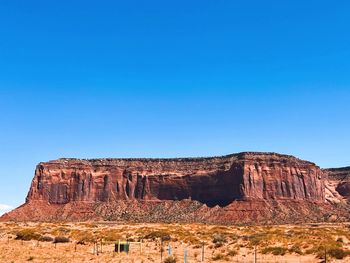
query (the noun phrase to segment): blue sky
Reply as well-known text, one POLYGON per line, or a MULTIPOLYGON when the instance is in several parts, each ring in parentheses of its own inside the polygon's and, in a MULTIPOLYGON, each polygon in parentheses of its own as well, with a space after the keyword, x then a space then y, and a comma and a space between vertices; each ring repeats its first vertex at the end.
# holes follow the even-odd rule
MULTIPOLYGON (((272 151, 295 155, 315 162, 322 167, 350 166, 349 150, 350 80, 350 22, 348 1, 104 1, 11 1, 0 2, 0 179, 0 204, 14 206, 21 204, 24 200, 37 163, 61 157, 165 157, 221 155, 243 151, 272 151)), ((8 209, 0 205, 0 210, 8 209)))

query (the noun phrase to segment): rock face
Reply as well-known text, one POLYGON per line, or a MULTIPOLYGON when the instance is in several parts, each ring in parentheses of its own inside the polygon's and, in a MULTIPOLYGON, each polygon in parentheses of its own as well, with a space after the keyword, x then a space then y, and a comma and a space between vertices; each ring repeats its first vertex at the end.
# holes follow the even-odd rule
POLYGON ((336 191, 343 197, 349 201, 350 201, 350 167, 345 167, 341 168, 325 169, 324 171, 327 175, 329 180, 334 186, 336 191))
POLYGON ((171 159, 113 159, 91 160, 63 159, 39 164, 36 169, 34 178, 26 202, 33 200, 44 200, 52 204, 66 204, 72 201, 80 201, 103 202, 118 200, 177 200, 192 199, 211 206, 225 206, 236 200, 249 200, 254 199, 271 200, 287 199, 324 202, 324 184, 322 171, 312 163, 299 160, 293 157, 271 154, 242 153, 242 154, 213 158, 171 159))
POLYGON ((167 221, 192 221, 229 223, 262 221, 267 222, 279 221, 284 222, 299 220, 314 221, 325 220, 330 212, 338 213, 326 203, 325 190, 325 172, 313 163, 301 160, 291 156, 269 153, 241 153, 221 157, 203 158, 155 159, 95 159, 91 160, 69 159, 61 159, 38 164, 25 204, 2 218, 4 220, 63 220, 80 220, 95 219, 102 220, 167 221), (38 207, 46 210, 45 214, 38 212, 38 207), (180 218, 174 217, 174 214, 181 214, 180 218))

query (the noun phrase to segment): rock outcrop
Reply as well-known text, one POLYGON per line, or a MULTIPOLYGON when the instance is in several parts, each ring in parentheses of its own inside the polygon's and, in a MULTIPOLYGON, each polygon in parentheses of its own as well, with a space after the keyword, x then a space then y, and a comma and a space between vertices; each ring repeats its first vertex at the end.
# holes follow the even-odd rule
POLYGON ((61 159, 38 164, 25 204, 2 217, 2 220, 87 220, 92 219, 103 220, 162 221, 206 222, 221 223, 250 223, 259 222, 276 223, 301 221, 323 221, 329 218, 343 218, 345 213, 340 213, 326 201, 326 173, 313 163, 290 156, 273 153, 251 153, 247 152, 220 157, 204 158, 150 159, 94 159, 90 160, 72 159, 61 159))
POLYGON ((327 176, 328 180, 332 186, 333 186, 337 193, 339 193, 342 197, 348 201, 350 201, 350 167, 342 167, 344 168, 339 168, 325 169, 324 171, 327 176))

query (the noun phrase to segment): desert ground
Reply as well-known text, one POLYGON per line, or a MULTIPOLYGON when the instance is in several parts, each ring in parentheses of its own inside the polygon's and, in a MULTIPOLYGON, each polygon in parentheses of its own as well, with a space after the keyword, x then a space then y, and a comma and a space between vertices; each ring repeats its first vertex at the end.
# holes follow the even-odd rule
POLYGON ((350 262, 350 224, 317 224, 295 225, 265 226, 227 226, 196 224, 154 224, 98 223, 22 223, 9 222, 0 224, 0 262, 127 262, 133 263, 144 262, 192 262, 254 262, 255 257, 257 262, 322 262, 327 254, 327 262, 350 262), (131 242, 129 253, 114 253, 115 245, 119 240, 131 242))

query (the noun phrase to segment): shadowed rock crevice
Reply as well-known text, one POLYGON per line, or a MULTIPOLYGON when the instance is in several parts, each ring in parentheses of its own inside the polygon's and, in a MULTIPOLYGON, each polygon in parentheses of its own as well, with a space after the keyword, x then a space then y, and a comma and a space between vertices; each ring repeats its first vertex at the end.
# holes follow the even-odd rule
POLYGON ((149 178, 153 182, 151 187, 158 189, 157 199, 162 200, 180 200, 189 199, 198 201, 210 207, 218 206, 223 207, 227 206, 235 200, 244 200, 244 192, 242 191, 243 179, 243 169, 241 165, 232 166, 230 170, 200 176, 190 175, 181 177, 175 176, 167 176, 167 180, 162 176, 156 176, 149 178), (156 180, 157 177, 160 180, 156 180))

